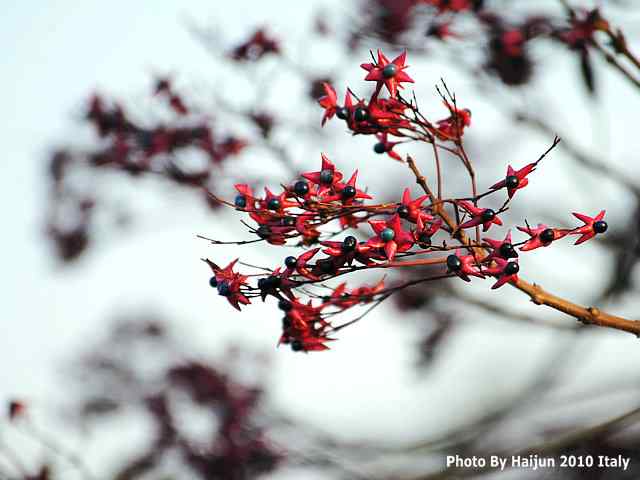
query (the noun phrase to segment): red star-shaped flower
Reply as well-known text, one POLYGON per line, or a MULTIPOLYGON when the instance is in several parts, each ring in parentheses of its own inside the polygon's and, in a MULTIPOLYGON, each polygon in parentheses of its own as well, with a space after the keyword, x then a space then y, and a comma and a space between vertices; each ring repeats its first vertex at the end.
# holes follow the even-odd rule
POLYGON ((406 214, 403 213, 402 217, 411 222, 416 223, 420 216, 426 216, 432 218, 424 218, 428 220, 434 219, 421 209, 422 205, 429 195, 424 195, 417 198, 413 200, 411 198, 411 193, 409 187, 404 189, 401 203, 401 207, 405 208, 406 214))
POLYGON ((417 218, 417 223, 416 228, 413 232, 414 239, 423 248, 431 244, 431 239, 442 226, 443 222, 440 218, 435 218, 431 215, 422 212, 417 218))
POLYGON ((287 257, 286 262, 286 269, 283 273, 283 276, 286 277, 290 276, 294 271, 301 275, 311 280, 319 280, 319 277, 311 273, 311 272, 307 266, 307 262, 321 249, 319 248, 314 248, 304 253, 295 259, 295 266, 292 261, 290 266, 289 262, 289 258, 295 258, 293 257, 287 257))
POLYGON ((239 207, 236 201, 236 208, 241 208, 246 211, 250 212, 255 210, 256 198, 253 193, 251 187, 246 184, 237 184, 233 186, 239 194, 237 198, 241 197, 245 200, 243 201, 244 207, 239 207))
POLYGON ((238 310, 240 310, 240 304, 246 305, 250 304, 250 300, 242 294, 240 290, 242 286, 247 284, 246 281, 247 277, 237 272, 233 272, 233 268, 238 260, 234 260, 224 268, 220 268, 208 259, 204 261, 210 266, 215 276, 210 280, 210 284, 215 287, 220 295, 226 297, 229 303, 238 310))
POLYGON ((397 253, 408 251, 415 243, 411 233, 403 229, 400 218, 398 214, 394 214, 389 220, 370 220, 369 222, 376 235, 368 240, 366 244, 373 248, 378 249, 383 249, 386 257, 391 262, 397 253))
POLYGON ((514 283, 518 281, 519 266, 517 261, 509 261, 505 259, 497 257, 494 260, 495 265, 484 269, 484 272, 498 278, 497 282, 490 288, 494 289, 499 288, 506 283, 514 283))
POLYGON ((354 289, 349 292, 346 287, 347 283, 341 283, 333 292, 329 301, 334 305, 346 309, 361 303, 371 302, 373 296, 384 290, 384 279, 381 279, 378 283, 373 286, 369 286, 365 285, 354 289))
POLYGON ((599 233, 604 233, 608 227, 607 223, 603 219, 605 214, 605 210, 601 210, 595 217, 591 217, 578 213, 572 213, 575 217, 582 221, 585 225, 577 228, 568 233, 572 235, 582 235, 575 243, 576 246, 592 238, 599 233))
POLYGON ((334 185, 335 194, 327 196, 322 199, 325 202, 340 201, 345 205, 351 205, 355 201, 363 199, 371 199, 372 197, 356 187, 356 182, 358 173, 357 169, 346 183, 338 182, 334 185))
POLYGON ((516 191, 527 186, 529 182, 526 177, 532 172, 534 171, 537 165, 536 163, 530 163, 519 170, 515 170, 509 165, 507 170, 507 174, 505 178, 490 187, 490 189, 495 190, 507 187, 508 194, 509 198, 512 198, 516 191))
POLYGON ((393 151, 394 146, 401 142, 392 142, 388 141, 388 132, 375 134, 377 139, 378 139, 378 143, 374 147, 374 151, 379 154, 386 153, 390 157, 398 161, 402 161, 401 156, 397 152, 393 151))
POLYGON ((457 249, 454 254, 447 256, 447 265, 449 272, 455 273, 459 277, 465 281, 470 282, 471 280, 468 276, 473 276, 481 278, 486 278, 483 274, 480 266, 474 256, 470 254, 464 255, 462 254, 460 249, 457 249))
POLYGON ((510 258, 516 258, 518 255, 512 244, 511 230, 510 229, 505 237, 502 241, 489 238, 483 238, 484 242, 486 242, 492 249, 491 253, 483 260, 487 261, 499 258, 507 260, 510 258))
POLYGON ((434 134, 441 140, 456 140, 464 135, 464 129, 470 125, 471 121, 471 111, 468 109, 459 109, 451 105, 445 101, 444 104, 449 109, 450 115, 449 117, 438 121, 434 134))
POLYGON ((471 219, 459 225, 458 228, 461 229, 473 227, 482 224, 484 233, 488 230, 492 224, 503 225, 501 220, 492 209, 486 208, 481 208, 477 207, 468 201, 457 201, 458 205, 472 215, 471 219))
POLYGON ((289 194, 286 190, 278 195, 276 195, 270 191, 266 186, 265 189, 265 198, 260 201, 261 211, 267 210, 269 213, 274 212, 272 213, 282 214, 286 208, 298 206, 298 203, 290 200, 288 200, 289 194))
POLYGON ((318 100, 321 107, 325 109, 325 110, 321 123, 323 127, 327 120, 331 119, 335 115, 337 107, 337 95, 335 90, 329 83, 324 82, 323 87, 326 94, 318 100))
POLYGON ((335 165, 328 159, 324 153, 321 154, 322 164, 321 171, 303 173, 302 176, 311 182, 319 186, 318 191, 318 196, 324 196, 324 194, 330 190, 343 178, 343 174, 341 172, 337 171, 335 165))
POLYGON ((355 260, 364 265, 369 265, 376 264, 370 259, 380 259, 380 255, 376 253, 373 247, 366 243, 358 242, 354 237, 348 238, 343 241, 324 241, 320 243, 326 247, 323 252, 333 258, 333 264, 337 267, 347 264, 351 265, 355 260))
POLYGON ((283 324, 283 332, 278 344, 285 343, 289 343, 293 351, 320 351, 329 349, 324 343, 335 339, 328 338, 328 330, 332 325, 321 316, 321 310, 331 303, 324 303, 318 306, 314 307, 310 300, 307 305, 300 303, 297 299, 293 299, 291 303, 291 308, 286 314, 283 324))
POLYGON ((540 247, 545 247, 549 245, 554 241, 564 237, 569 233, 569 230, 549 228, 547 225, 539 224, 536 228, 530 228, 529 226, 523 227, 517 226, 518 230, 528 234, 531 238, 519 249, 522 251, 527 251, 536 249, 540 247))
POLYGON ((361 68, 365 69, 368 73, 365 78, 366 81, 377 81, 376 92, 379 92, 384 84, 392 97, 396 97, 398 88, 403 88, 401 83, 406 82, 414 83, 414 81, 404 70, 408 67, 405 65, 406 57, 406 51, 401 54, 390 62, 386 56, 379 50, 377 50, 378 58, 377 63, 365 63, 361 64, 361 68))

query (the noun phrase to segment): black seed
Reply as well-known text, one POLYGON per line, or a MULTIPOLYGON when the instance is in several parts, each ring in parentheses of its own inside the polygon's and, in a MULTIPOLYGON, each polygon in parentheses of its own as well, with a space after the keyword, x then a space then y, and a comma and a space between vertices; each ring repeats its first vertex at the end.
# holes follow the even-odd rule
POLYGON ((494 210, 490 209, 486 209, 482 212, 481 216, 483 223, 492 221, 495 217, 496 215, 494 210))
POLYGON ((291 327, 292 322, 291 321, 286 315, 282 320, 282 326, 285 330, 291 327))
POLYGON ((293 307, 291 302, 285 299, 281 299, 278 304, 278 308, 286 312, 286 311, 290 311, 292 308, 293 307))
POLYGON ((511 275, 515 274, 519 272, 519 267, 518 263, 514 262, 508 262, 504 269, 504 274, 507 275, 511 275))
POLYGON ((456 272, 460 270, 462 266, 462 263, 459 257, 454 254, 452 254, 447 257, 446 263, 449 270, 453 272, 456 272))
POLYGON ((354 112, 354 117, 355 121, 360 122, 366 121, 368 119, 369 115, 368 111, 366 108, 358 107, 354 112))
POLYGON ((373 148, 375 153, 382 154, 386 152, 386 147, 384 143, 380 142, 378 143, 376 143, 373 148))
POLYGON ((349 114, 349 109, 345 107, 340 107, 336 109, 336 116, 340 119, 344 120, 348 118, 349 114))
POLYGON ((307 182, 302 180, 300 180, 294 184, 294 191, 297 195, 302 196, 306 195, 309 191, 309 186, 307 182))
POLYGON ((285 216, 281 221, 283 226, 294 226, 296 222, 296 221, 295 217, 289 216, 285 216))
POLYGON ((292 269, 296 267, 297 263, 297 261, 296 257, 292 256, 289 256, 285 258, 285 264, 288 268, 292 269))
POLYGON ((324 184, 330 184, 332 183, 334 178, 334 174, 332 170, 327 169, 320 171, 320 182, 324 184))
POLYGON ((608 223, 602 220, 600 220, 593 223, 593 230, 597 233, 605 233, 608 228, 608 223))
POLYGON ((504 258, 516 258, 518 255, 515 249, 511 243, 507 242, 505 242, 500 246, 499 251, 500 256, 504 258))
POLYGON ((544 243, 551 243, 555 238, 555 234, 553 230, 554 229, 549 228, 544 230, 540 233, 540 240, 544 243))
POLYGON ((341 246, 341 250, 344 252, 350 252, 356 249, 357 243, 357 239, 353 236, 347 236, 343 241, 341 246))
POLYGON ((281 204, 280 200, 276 198, 273 198, 269 200, 267 204, 267 208, 270 210, 276 210, 280 209, 281 205, 281 204))
POLYGON ((299 351, 303 350, 304 346, 302 342, 298 340, 294 340, 291 344, 291 349, 294 351, 299 351))
POLYGON ((229 296, 231 292, 231 290, 228 282, 224 281, 220 282, 217 286, 217 288, 219 295, 224 296, 229 296))
POLYGON ((236 207, 241 208, 245 208, 247 203, 246 200, 245 196, 241 195, 239 195, 235 197, 234 203, 236 207))
POLYGON ((510 175, 505 178, 505 186, 509 189, 513 189, 517 188, 520 182, 520 181, 517 176, 513 175, 510 175))
POLYGON ((256 232, 259 237, 264 239, 269 237, 271 234, 271 230, 269 226, 265 225, 261 225, 257 230, 256 232))
POLYGON ((405 205, 400 205, 397 209, 396 211, 401 218, 408 218, 410 211, 409 213, 409 208, 405 205))
POLYGON ((392 63, 390 63, 385 66, 382 73, 385 78, 391 78, 395 76, 398 70, 396 65, 392 63))
POLYGON ((355 197, 357 193, 356 188, 352 186, 348 185, 342 190, 341 194, 344 199, 349 199, 355 197))
POLYGON ((209 281, 209 285, 214 288, 216 288, 218 284, 217 280, 215 276, 212 276, 209 281))

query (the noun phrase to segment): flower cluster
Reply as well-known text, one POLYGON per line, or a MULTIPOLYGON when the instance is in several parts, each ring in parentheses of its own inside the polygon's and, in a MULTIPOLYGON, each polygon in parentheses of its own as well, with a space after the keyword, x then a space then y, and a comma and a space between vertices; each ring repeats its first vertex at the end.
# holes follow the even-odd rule
MULTIPOLYGON (((95 172, 111 171, 124 172, 134 178, 149 177, 162 177, 177 185, 206 191, 213 189, 217 178, 216 174, 225 162, 241 153, 249 145, 247 141, 234 135, 222 134, 214 131, 211 119, 192 111, 187 102, 167 77, 157 79, 153 88, 153 96, 155 100, 166 104, 169 109, 170 121, 159 121, 152 124, 145 124, 137 120, 118 103, 109 101, 102 95, 92 95, 88 102, 85 119, 99 140, 99 147, 88 151, 68 148, 56 151, 51 157, 49 171, 52 182, 50 208, 47 231, 55 243, 59 257, 66 261, 75 260, 89 245, 91 227, 94 222, 97 201, 94 187, 87 191, 79 186, 76 180, 77 171, 91 170, 95 172), (198 164, 183 159, 192 156, 196 152, 200 155, 198 164)), ((212 207, 218 207, 218 203, 211 203, 209 195, 204 195, 204 200, 212 207)))
MULTIPOLYGON (((580 61, 580 72, 587 88, 593 93, 595 88, 590 52, 596 50, 612 63, 616 64, 615 55, 626 56, 637 65, 637 59, 630 54, 623 36, 614 30, 598 8, 590 9, 566 7, 562 15, 534 12, 517 20, 505 13, 506 9, 497 7, 481 0, 369 0, 364 2, 360 16, 361 24, 357 34, 352 38, 352 46, 357 45, 360 38, 368 38, 373 34, 390 44, 410 45, 418 49, 424 49, 423 41, 411 43, 422 31, 427 38, 434 38, 442 42, 465 39, 480 47, 485 61, 471 68, 480 67, 495 75, 506 85, 519 86, 528 83, 532 76, 535 64, 530 54, 532 42, 540 40, 549 40, 562 43, 578 56, 580 61), (596 32, 602 32, 609 37, 610 45, 604 45, 597 40, 596 32)), ((634 77, 619 69, 633 81, 634 77)))
MULTIPOLYGON (((276 268, 261 268, 262 273, 244 274, 236 271, 237 259, 223 269, 205 259, 213 274, 209 283, 237 309, 258 299, 274 298, 283 314, 279 344, 289 344, 293 351, 318 351, 327 349, 336 332, 360 319, 363 315, 339 325, 334 321, 335 316, 353 308, 369 305, 371 309, 392 294, 417 281, 386 284, 382 279, 373 286, 350 287, 346 281, 332 288, 327 281, 361 270, 390 269, 397 271, 411 267, 436 266, 440 269, 418 283, 449 277, 458 277, 468 283, 473 278, 494 278, 492 289, 519 282, 519 258, 522 253, 548 246, 565 236, 577 235, 577 245, 607 230, 603 211, 592 217, 578 213, 573 214, 584 224, 573 229, 555 228, 540 224, 534 228, 527 223, 516 228, 528 237, 514 243, 510 229, 501 241, 481 234, 504 225, 503 216, 517 192, 529 185, 530 176, 559 141, 557 137, 552 146, 535 161, 518 168, 508 165, 505 176, 479 195, 473 177, 471 198, 442 198, 441 174, 438 174, 437 196, 426 182, 409 156, 406 161, 424 191, 424 195, 413 196, 410 188, 405 188, 395 202, 373 203, 374 196, 357 184, 358 170, 348 177, 323 153, 319 170, 304 173, 275 192, 266 186, 261 197, 247 184, 236 184, 237 195, 233 202, 220 201, 247 215, 255 225, 250 230, 258 239, 241 242, 225 242, 209 239, 213 244, 266 242, 276 246, 295 244, 305 250, 298 256, 289 255, 276 268), (489 204, 488 198, 499 197, 501 191, 503 195, 502 203, 489 204)), ((374 149, 379 153, 388 152, 396 160, 404 162, 400 153, 390 150, 401 142, 389 141, 389 136, 432 145, 439 172, 438 150, 454 154, 468 170, 472 164, 464 149, 462 137, 470 122, 470 112, 458 108, 455 98, 444 85, 448 96, 442 98, 450 113, 446 119, 432 122, 421 113, 414 101, 406 101, 400 93, 401 84, 414 81, 406 72, 406 52, 391 61, 379 50, 376 62, 361 64, 366 73, 364 80, 377 82, 370 102, 352 102, 352 91, 348 89, 344 105, 337 105, 335 90, 325 82, 326 95, 318 100, 324 111, 322 123, 336 116, 344 121, 354 133, 373 136, 378 141, 374 149)))
POLYGON ((260 59, 264 56, 271 53, 276 54, 280 53, 280 49, 279 42, 268 34, 264 29, 258 29, 245 41, 235 47, 229 54, 232 59, 236 61, 256 61, 260 59))

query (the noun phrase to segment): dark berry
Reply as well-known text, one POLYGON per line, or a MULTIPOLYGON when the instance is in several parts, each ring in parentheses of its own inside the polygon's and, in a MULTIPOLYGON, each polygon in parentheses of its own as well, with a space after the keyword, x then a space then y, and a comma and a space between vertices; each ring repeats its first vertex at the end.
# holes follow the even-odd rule
POLYGON ((345 107, 340 107, 336 109, 336 116, 340 119, 345 120, 348 118, 349 114, 349 109, 345 107))
POLYGON ((357 243, 357 239, 353 236, 347 236, 343 241, 341 247, 342 251, 345 252, 350 252, 356 249, 357 243))
POLYGON ((517 176, 513 175, 510 175, 505 178, 505 186, 509 189, 514 189, 518 187, 520 182, 520 181, 517 176))
POLYGON ((374 149, 373 147, 375 153, 382 154, 386 152, 386 147, 384 143, 380 142, 379 142, 374 145, 374 149))
POLYGON ((209 285, 214 288, 216 288, 218 284, 217 280, 215 276, 212 276, 209 281, 209 285))
POLYGON ((332 273, 334 270, 334 265, 331 259, 320 259, 316 264, 322 272, 328 274, 328 273, 332 273))
POLYGON ((293 307, 291 302, 285 299, 281 299, 278 303, 278 308, 286 312, 291 310, 292 308, 293 307))
POLYGON ((258 287, 263 291, 273 290, 278 288, 281 283, 281 278, 274 276, 270 276, 265 278, 261 278, 258 282, 258 287))
POLYGON ((265 225, 261 225, 257 230, 256 232, 259 237, 264 239, 269 237, 271 234, 271 230, 269 226, 265 225))
POLYGON ((452 254, 448 256, 446 260, 446 264, 449 270, 453 272, 456 272, 460 270, 462 266, 462 263, 460 259, 457 255, 453 254, 452 254))
POLYGON ((394 239, 395 235, 395 233, 393 229, 389 228, 386 228, 380 232, 380 237, 384 242, 388 242, 394 239))
POLYGON ((409 214, 410 214, 409 209, 406 205, 400 205, 397 209, 396 211, 401 218, 408 218, 409 214))
POLYGON ((357 193, 356 188, 350 185, 348 185, 342 190, 341 194, 344 199, 349 199, 355 197, 357 193))
POLYGON ((303 350, 304 346, 302 342, 298 340, 294 340, 291 344, 291 349, 294 351, 299 351, 303 350))
POLYGON ((294 191, 297 195, 302 196, 306 195, 309 191, 309 186, 307 182, 303 180, 300 180, 294 184, 294 191))
POLYGON ((325 169, 320 172, 320 182, 324 184, 330 184, 332 183, 334 178, 334 174, 332 170, 326 169, 325 169))
POLYGON ((481 216, 483 223, 492 221, 495 218, 496 214, 494 210, 490 209, 486 209, 482 212, 481 216))
POLYGON ((291 321, 286 315, 282 320, 282 326, 285 330, 291 327, 292 322, 291 321))
POLYGON ((431 237, 425 232, 420 233, 420 234, 418 238, 421 248, 426 248, 431 245, 431 237))
POLYGON ((519 267, 518 263, 514 262, 508 262, 504 269, 504 274, 507 275, 513 275, 518 273, 519 271, 519 267))
POLYGON ((504 258, 516 258, 518 255, 515 249, 512 244, 508 242, 504 242, 500 247, 499 250, 500 256, 504 258))
POLYGON ((395 76, 398 70, 396 65, 392 63, 388 63, 383 69, 382 73, 385 78, 391 78, 395 76))
POLYGON ((362 122, 367 120, 369 116, 368 110, 365 108, 360 107, 355 109, 354 113, 354 117, 355 121, 360 122, 362 122))
POLYGON ((246 200, 245 196, 241 195, 239 195, 235 197, 234 203, 236 207, 241 208, 245 208, 247 203, 246 200))
POLYGON ((287 267, 287 268, 291 269, 295 268, 297 264, 297 260, 296 257, 292 256, 289 256, 285 258, 285 264, 287 267))
POLYGON ((296 220, 294 217, 290 216, 284 216, 281 221, 283 226, 294 226, 296 222, 296 220))
POLYGON ((267 208, 270 210, 276 210, 280 209, 281 205, 281 204, 280 200, 276 198, 271 198, 267 203, 267 208))
POLYGON ((594 222, 593 227, 594 232, 599 233, 605 233, 608 228, 608 223, 602 220, 598 221, 594 222))
POLYGON ((220 282, 217 286, 218 294, 225 297, 230 295, 231 291, 229 284, 227 281, 222 281, 224 282, 220 282))
POLYGON ((553 230, 554 229, 549 228, 544 230, 540 233, 540 240, 544 243, 551 243, 555 238, 555 234, 553 230))

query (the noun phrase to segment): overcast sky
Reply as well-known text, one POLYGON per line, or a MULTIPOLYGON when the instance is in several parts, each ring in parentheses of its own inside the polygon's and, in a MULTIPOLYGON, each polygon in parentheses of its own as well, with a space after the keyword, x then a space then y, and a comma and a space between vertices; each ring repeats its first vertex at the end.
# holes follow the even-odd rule
MULTIPOLYGON (((107 320, 112 313, 151 306, 175 321, 174 327, 202 353, 219 354, 230 340, 239 339, 272 353, 279 325, 277 312, 257 306, 238 316, 207 287, 207 275, 198 259, 213 252, 194 237, 223 229, 243 235, 234 215, 215 217, 185 197, 170 197, 132 233, 104 243, 71 268, 62 268, 53 261, 43 231, 46 159, 52 145, 77 138, 77 119, 82 111, 82 100, 96 88, 130 99, 143 94, 155 72, 179 72, 180 78, 201 83, 216 76, 215 64, 184 26, 189 19, 221 25, 230 38, 238 38, 247 26, 275 21, 275 30, 284 36, 300 34, 309 11, 307 2, 244 2, 146 2, 112 1, 9 2, 0 18, 0 106, 2 153, 0 163, 2 236, 0 256, 4 276, 0 296, 3 306, 0 340, 0 402, 14 396, 24 397, 44 411, 50 398, 63 399, 64 390, 57 366, 71 358, 76 350, 108 330, 107 320)), ((414 361, 412 330, 392 327, 387 318, 392 309, 382 309, 357 326, 342 332, 333 352, 317 355, 294 355, 284 349, 274 352, 274 401, 300 416, 306 416, 354 438, 375 436, 389 440, 426 437, 460 419, 459 412, 469 415, 484 410, 502 396, 514 392, 547 351, 564 340, 563 334, 487 319, 478 312, 476 322, 455 338, 450 354, 440 359, 446 366, 421 379, 407 365, 414 361), (507 378, 491 377, 497 370, 507 378), (489 330, 481 322, 494 322, 489 330)), ((610 116, 603 135, 589 115, 572 115, 573 101, 581 92, 554 90, 555 112, 576 126, 587 125, 590 141, 625 168, 637 166, 637 112, 640 102, 617 76, 603 78, 603 100, 593 108, 610 116)), ((603 277, 592 272, 604 263, 601 250, 584 246, 575 263, 563 263, 563 255, 534 257, 540 281, 555 280, 563 291, 588 297, 583 285, 567 272, 572 268, 593 287, 602 283, 603 277), (549 259, 560 262, 561 272, 549 273, 549 259)), ((637 342, 620 334, 603 332, 596 342, 590 336, 583 349, 600 352, 574 373, 576 377, 586 379, 637 366, 640 356, 637 342)), ((570 208, 600 209, 597 195, 578 193, 565 175, 555 180, 561 189, 554 193, 578 199, 570 208)), ((615 196, 615 187, 604 183, 602 189, 612 218, 623 217, 615 209, 627 207, 626 198, 615 196)), ((441 74, 430 64, 416 67, 432 85, 441 74)), ((529 306, 522 296, 509 292, 514 308, 546 314, 529 306)), ((482 123, 482 112, 492 116, 491 108, 476 100, 474 122, 482 123)), ((237 253, 223 247, 215 253, 222 263, 237 253)), ((618 308, 637 313, 638 302, 628 302, 618 308)), ((540 80, 544 86, 553 86, 554 76, 540 80)), ((545 191, 531 192, 530 203, 545 191)), ((501 159, 495 169, 502 172, 505 163, 501 159)))

